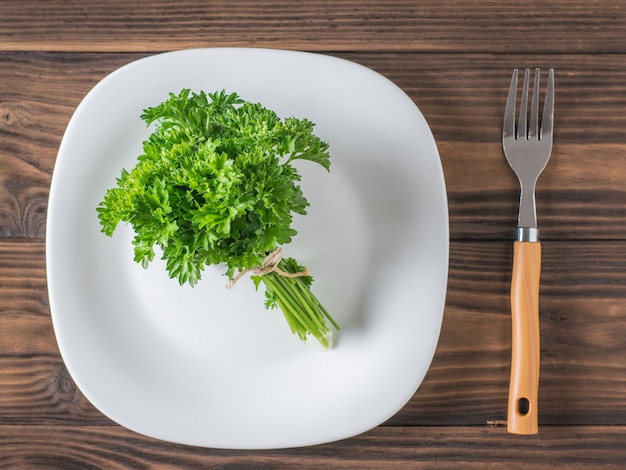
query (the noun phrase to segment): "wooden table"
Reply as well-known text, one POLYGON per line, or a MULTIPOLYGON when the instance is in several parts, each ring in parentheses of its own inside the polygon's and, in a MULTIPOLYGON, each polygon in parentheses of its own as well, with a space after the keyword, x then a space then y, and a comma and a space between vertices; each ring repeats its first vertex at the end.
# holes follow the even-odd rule
POLYGON ((626 3, 614 1, 521 1, 508 3, 484 0, 376 1, 318 0, 314 2, 228 0, 210 1, 173 1, 2 0, 0 10, 0 467, 114 468, 153 467, 296 468, 623 468, 626 456, 626 3), (355 61, 387 76, 409 94, 425 115, 438 143, 446 179, 450 214, 450 259, 449 286, 440 343, 427 377, 411 401, 391 420, 362 435, 340 442, 306 448, 249 452, 196 448, 162 442, 129 432, 99 413, 76 388, 60 357, 51 323, 46 282, 45 239, 47 196, 58 147, 71 114, 85 94, 109 72, 140 57, 177 49, 218 46, 266 47, 319 52, 355 61), (500 137, 504 105, 512 68, 537 66, 556 69, 555 141, 551 161, 539 181, 537 198, 544 253, 541 293, 541 345, 540 428, 538 436, 515 436, 489 422, 505 420, 510 360, 511 330, 508 294, 518 191, 517 180, 503 157, 500 137))

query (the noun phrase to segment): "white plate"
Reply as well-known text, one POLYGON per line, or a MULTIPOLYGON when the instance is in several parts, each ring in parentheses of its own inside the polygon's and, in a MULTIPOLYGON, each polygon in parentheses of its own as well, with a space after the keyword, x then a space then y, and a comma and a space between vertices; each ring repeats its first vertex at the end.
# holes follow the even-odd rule
POLYGON ((110 74, 89 92, 72 117, 60 147, 50 191, 47 228, 47 271, 52 318, 59 348, 71 376, 87 398, 107 417, 136 432, 172 442, 219 448, 278 448, 317 444, 354 436, 383 423, 406 404, 423 380, 435 351, 442 320, 448 270, 448 221, 445 185, 437 148, 429 128, 418 108, 398 87, 380 75, 356 63, 317 54, 275 50, 226 48, 187 50, 157 55, 133 62, 110 74), (132 168, 150 131, 139 118, 142 111, 183 88, 210 91, 225 89, 277 111, 280 115, 307 118, 316 123, 316 134, 331 144, 331 173, 310 162, 300 161, 303 191, 311 204, 308 215, 295 221, 299 234, 284 251, 312 269, 315 293, 342 326, 330 351, 290 335, 281 312, 264 310, 262 292, 255 292, 249 279, 243 279, 229 292, 220 268, 209 268, 196 288, 180 287, 156 260, 146 271, 132 261, 131 230, 121 225, 112 239, 101 233, 96 208, 108 188, 113 186, 122 168, 132 168))

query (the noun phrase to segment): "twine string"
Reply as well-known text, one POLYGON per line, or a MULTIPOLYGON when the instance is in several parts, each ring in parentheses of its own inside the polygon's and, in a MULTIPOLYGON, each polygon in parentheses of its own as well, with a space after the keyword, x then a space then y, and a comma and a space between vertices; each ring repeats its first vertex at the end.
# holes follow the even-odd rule
POLYGON ((257 266, 240 271, 226 286, 229 290, 233 287, 239 279, 249 273, 261 277, 270 273, 274 272, 279 275, 290 278, 295 278, 309 275, 308 267, 303 270, 295 273, 288 272, 280 269, 278 265, 282 259, 282 248, 278 247, 277 249, 268 254, 265 258, 262 266, 257 266))

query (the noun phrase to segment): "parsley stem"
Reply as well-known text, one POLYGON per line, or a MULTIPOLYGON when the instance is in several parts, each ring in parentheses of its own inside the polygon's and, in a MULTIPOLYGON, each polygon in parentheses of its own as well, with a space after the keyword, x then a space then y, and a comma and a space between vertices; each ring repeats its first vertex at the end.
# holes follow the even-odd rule
POLYGON ((304 286, 298 278, 287 278, 274 273, 269 273, 261 278, 266 287, 272 291, 293 333, 297 333, 302 340, 309 334, 313 335, 325 348, 330 347, 326 335, 330 331, 323 318, 328 314, 319 308, 320 304, 310 290, 304 286))
MULTIPOLYGON (((328 319, 335 329, 340 330, 340 326, 336 322, 322 304, 309 289, 300 282, 296 285, 302 293, 310 298, 310 302, 313 307, 318 311, 322 313, 324 318, 328 319)), ((320 315, 320 319, 322 318, 320 315)), ((323 322, 323 318, 321 321, 323 322)))
POLYGON ((295 320, 297 320, 297 324, 302 326, 296 330, 302 332, 306 337, 306 332, 315 329, 315 326, 309 322, 307 316, 302 316, 299 307, 290 294, 289 290, 284 287, 280 282, 279 275, 272 273, 270 273, 262 277, 264 283, 274 294, 281 302, 281 308, 285 316, 289 316, 295 320))
POLYGON ((296 278, 292 279, 285 278, 281 276, 277 276, 278 283, 286 294, 290 296, 294 303, 301 307, 302 310, 308 314, 309 324, 312 325, 318 329, 323 329, 324 325, 319 322, 319 317, 311 306, 310 303, 310 299, 303 297, 297 288, 296 285, 300 284, 296 278))

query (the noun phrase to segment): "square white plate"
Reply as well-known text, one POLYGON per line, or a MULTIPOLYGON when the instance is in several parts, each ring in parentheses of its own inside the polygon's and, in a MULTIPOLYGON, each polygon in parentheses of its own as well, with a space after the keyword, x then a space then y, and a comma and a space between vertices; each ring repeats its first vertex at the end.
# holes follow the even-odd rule
POLYGON ((371 429, 391 417, 410 400, 428 371, 439 336, 445 299, 448 264, 448 219, 445 183, 436 144, 424 117, 409 97, 385 77, 356 63, 317 54, 274 50, 225 48, 187 50, 157 55, 133 62, 110 74, 89 92, 74 113, 60 147, 50 190, 47 227, 47 267, 51 311, 57 341, 68 370, 85 396, 107 417, 136 432, 168 441, 207 447, 250 449, 304 446, 346 438, 371 429), (250 280, 242 279, 233 290, 226 290, 222 268, 208 268, 195 289, 169 279, 160 260, 145 270, 132 261, 131 230, 121 225, 111 239, 100 232, 96 208, 122 170, 132 168, 150 131, 139 118, 144 109, 164 101, 170 93, 183 89, 236 92, 245 100, 259 102, 284 117, 306 118, 316 123, 315 133, 330 144, 331 173, 308 161, 299 162, 303 191, 310 203, 308 215, 294 220, 299 233, 284 250, 309 268, 316 279, 312 289, 342 327, 326 352, 314 342, 303 344, 291 334, 279 310, 264 310, 262 292, 255 291, 250 280))

